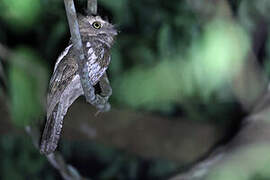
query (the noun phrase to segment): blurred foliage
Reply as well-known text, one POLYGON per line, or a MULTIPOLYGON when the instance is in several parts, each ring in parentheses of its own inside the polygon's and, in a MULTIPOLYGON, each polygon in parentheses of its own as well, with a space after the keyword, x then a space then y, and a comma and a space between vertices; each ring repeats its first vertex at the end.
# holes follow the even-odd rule
MULTIPOLYGON (((228 85, 228 81, 232 80, 234 74, 239 71, 249 48, 249 38, 240 27, 228 21, 220 19, 217 19, 207 25, 201 39, 198 40, 192 43, 189 54, 184 61, 182 56, 178 56, 169 59, 169 54, 162 56, 161 62, 157 64, 152 68, 134 67, 133 70, 125 74, 119 85, 119 81, 115 86, 117 97, 121 98, 122 101, 134 107, 143 106, 145 109, 169 107, 173 103, 182 102, 187 98, 196 96, 198 101, 203 101, 208 102, 213 95, 218 93, 223 90, 225 85, 228 85)), ((168 37, 163 35, 164 39, 162 42, 166 42, 168 37)), ((161 46, 167 47, 165 44, 161 46)))
POLYGON ((223 164, 221 166, 215 167, 215 170, 211 173, 207 179, 210 180, 228 180, 226 179, 235 180, 258 180, 269 179, 270 175, 269 171, 270 163, 270 156, 268 156, 268 153, 270 149, 269 144, 254 144, 242 150, 241 151, 234 154, 234 156, 229 159, 223 164))
POLYGON ((176 163, 164 160, 156 159, 145 159, 139 158, 133 155, 111 147, 105 146, 99 143, 90 142, 86 143, 82 142, 77 142, 73 143, 65 142, 65 146, 63 146, 62 152, 64 152, 65 157, 67 157, 68 161, 77 167, 81 167, 82 169, 80 172, 89 176, 89 174, 95 179, 158 179, 162 179, 170 173, 174 171, 179 167, 176 163), (88 171, 92 168, 91 172, 88 171), (82 148, 77 148, 79 146, 82 148))
POLYGON ((32 121, 37 119, 43 116, 44 112, 44 99, 47 87, 45 86, 48 81, 48 73, 46 68, 37 54, 30 49, 23 47, 19 48, 15 49, 11 57, 10 56, 9 79, 10 84, 9 87, 9 92, 11 99, 11 113, 13 121, 17 125, 28 125, 32 121))
MULTIPOLYGON (((116 2, 108 0, 98 0, 100 16, 108 16, 111 21, 119 27, 120 32, 112 52, 112 62, 109 69, 109 73, 113 88, 112 102, 115 107, 130 108, 147 111, 170 114, 181 112, 192 120, 213 119, 215 124, 223 120, 227 125, 243 114, 232 92, 230 82, 243 63, 252 44, 252 35, 261 21, 265 22, 268 29, 270 1, 266 0, 257 1, 247 0, 228 1, 233 9, 233 17, 239 20, 239 24, 222 15, 214 16, 216 9, 223 9, 202 1, 192 0, 179 1, 175 0, 168 1, 162 0, 120 0, 116 2)), ((69 34, 63 2, 52 0, 0 0, 0 42, 10 48, 12 55, 8 57, 9 63, 3 63, 8 76, 8 86, 10 102, 10 108, 14 124, 21 126, 29 123, 42 117, 45 103, 44 98, 48 82, 48 77, 52 72, 56 58, 69 41, 69 34), (49 64, 50 73, 46 70, 49 64)), ((76 167, 85 166, 94 159, 91 167, 97 172, 91 176, 100 179, 154 179, 165 176, 174 171, 177 165, 171 162, 164 161, 144 160, 134 156, 95 144, 83 145, 65 145, 63 151, 70 160, 75 163, 76 167), (83 160, 76 163, 76 159, 83 160)), ((1 179, 28 179, 42 174, 45 179, 54 179, 53 171, 47 169, 46 161, 31 147, 31 143, 8 137, 1 139, 0 150, 6 157, 0 162, 1 170, 1 179), (15 173, 13 169, 19 169, 15 173)), ((266 166, 254 167, 254 173, 249 173, 236 163, 235 169, 229 168, 222 168, 209 177, 216 179, 222 177, 244 179, 252 178, 257 179, 270 177, 267 173, 269 161, 259 158, 257 165, 262 163, 266 166), (236 176, 238 170, 244 172, 242 178, 240 173, 236 176)), ((265 38, 265 51, 263 56, 257 57, 270 77, 270 44, 269 37, 265 38)), ((78 11, 83 14, 86 0, 75 1, 78 11)), ((259 149, 261 154, 266 154, 268 147, 259 149)), ((85 174, 94 173, 82 168, 85 174)), ((247 155, 254 156, 253 152, 247 151, 247 155)))
MULTIPOLYGON (((158 179, 162 179, 162 177, 166 177, 168 173, 177 168, 177 164, 163 160, 147 160, 135 157, 135 156, 113 148, 92 142, 87 143, 79 142, 72 143, 64 141, 65 145, 61 150, 64 154, 68 162, 77 167, 78 167, 83 175, 90 176, 95 179, 105 179, 103 180, 112 179, 149 179, 153 178, 158 179)), ((42 179, 46 180, 61 179, 56 170, 47 163, 47 159, 39 154, 39 153, 32 144, 31 139, 23 136, 19 137, 8 135, 10 136, 0 137, 0 152, 6 156, 1 156, 0 167, 0 179, 6 180, 7 179, 14 179, 18 180, 23 179, 42 179)))
POLYGON ((269 23, 270 17, 269 19, 268 13, 270 9, 270 4, 267 0, 255 1, 246 0, 242 0, 241 4, 239 4, 239 18, 242 23, 246 28, 246 29, 250 31, 254 31, 256 27, 257 24, 262 22, 263 21, 268 21, 269 23))
POLYGON ((55 179, 56 175, 53 175, 54 169, 47 164, 47 160, 44 156, 40 156, 39 152, 35 148, 32 144, 31 138, 22 137, 17 137, 9 135, 0 138, 0 150, 1 154, 0 169, 0 179, 6 180, 9 179, 19 180, 28 179, 40 179, 41 177, 45 180, 50 180, 55 179))
POLYGON ((21 1, 15 0, 1 0, 0 3, 0 15, 5 23, 9 24, 12 28, 11 29, 15 31, 24 31, 27 29, 32 28, 39 19, 40 14, 42 9, 41 4, 41 2, 36 0, 19 0, 21 1))

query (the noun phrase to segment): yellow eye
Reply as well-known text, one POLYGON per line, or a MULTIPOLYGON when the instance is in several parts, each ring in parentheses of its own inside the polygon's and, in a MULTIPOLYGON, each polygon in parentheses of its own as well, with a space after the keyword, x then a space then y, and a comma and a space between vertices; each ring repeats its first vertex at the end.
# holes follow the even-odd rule
POLYGON ((96 29, 100 29, 101 27, 101 23, 97 21, 96 21, 92 23, 92 26, 96 29))

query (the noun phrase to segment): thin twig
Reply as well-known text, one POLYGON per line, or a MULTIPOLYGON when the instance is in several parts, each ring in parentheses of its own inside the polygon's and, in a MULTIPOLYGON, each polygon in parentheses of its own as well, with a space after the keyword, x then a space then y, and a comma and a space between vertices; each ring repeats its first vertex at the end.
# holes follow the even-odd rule
POLYGON ((87 5, 87 10, 89 14, 96 15, 97 13, 97 0, 88 0, 87 5))
MULTIPOLYGON (((87 180, 86 178, 82 177, 76 169, 72 166, 66 163, 62 155, 58 152, 55 152, 45 156, 51 164, 51 165, 59 171, 63 179, 68 180, 87 180)), ((36 126, 27 126, 26 125, 25 130, 32 139, 32 141, 34 145, 38 150, 39 148, 39 142, 40 132, 37 128, 36 126)))

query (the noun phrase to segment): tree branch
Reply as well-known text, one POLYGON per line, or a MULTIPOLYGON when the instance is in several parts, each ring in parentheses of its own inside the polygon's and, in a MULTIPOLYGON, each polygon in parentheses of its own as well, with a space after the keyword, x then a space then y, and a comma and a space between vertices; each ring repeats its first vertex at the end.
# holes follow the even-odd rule
POLYGON ((71 35, 71 38, 77 59, 78 69, 82 87, 84 92, 84 95, 86 99, 86 101, 93 105, 98 109, 101 111, 108 111, 110 106, 109 105, 105 99, 103 99, 99 96, 95 95, 95 91, 88 74, 88 69, 85 62, 86 61, 85 57, 85 53, 84 53, 82 41, 80 33, 79 26, 76 14, 75 6, 73 0, 64 0, 65 7, 70 31, 71 35))
MULTIPOLYGON (((72 166, 66 163, 62 155, 58 152, 55 152, 45 156, 51 164, 51 165, 59 171, 61 175, 64 180, 87 180, 86 178, 82 177, 76 169, 72 166)), ((25 130, 27 133, 32 139, 32 141, 34 145, 38 150, 39 148, 39 142, 40 132, 37 128, 35 125, 35 127, 31 126, 27 126, 26 125, 25 130)))
MULTIPOLYGON (((196 122, 188 120, 182 117, 176 117, 172 118, 149 114, 117 109, 113 109, 109 112, 101 114, 97 117, 92 117, 95 112, 95 108, 93 107, 86 106, 86 102, 79 99, 70 108, 65 118, 62 140, 74 141, 95 142, 109 146, 125 150, 141 157, 150 158, 158 158, 172 160, 182 165, 190 164, 205 154, 218 142, 224 137, 225 129, 222 129, 209 123, 196 122), (112 122, 112 116, 114 119, 112 122)), ((9 113, 3 101, 0 100, 0 117, 4 117, 2 121, 0 121, 0 136, 11 132, 17 134, 21 133, 10 123, 9 113)), ((39 138, 39 135, 34 135, 33 137, 39 138)))
POLYGON ((85 76, 83 72, 85 59, 82 42, 80 33, 79 29, 79 25, 77 19, 75 7, 73 0, 64 0, 65 7, 66 9, 66 13, 69 25, 70 32, 73 45, 76 52, 78 68, 81 82, 86 98, 90 98, 91 97, 86 97, 89 95, 88 90, 88 84, 90 83, 90 79, 89 76, 85 76))
POLYGON ((96 15, 97 13, 97 0, 88 0, 87 5, 87 10, 89 14, 96 15))

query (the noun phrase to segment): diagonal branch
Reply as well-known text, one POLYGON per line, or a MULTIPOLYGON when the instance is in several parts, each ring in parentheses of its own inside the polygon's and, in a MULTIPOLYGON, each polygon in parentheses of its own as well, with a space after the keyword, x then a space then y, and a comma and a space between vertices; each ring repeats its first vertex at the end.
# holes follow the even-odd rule
MULTIPOLYGON (((80 180, 87 180, 86 178, 81 176, 77 170, 72 166, 69 164, 67 164, 60 152, 54 152, 46 156, 51 165, 58 170, 64 180, 75 180, 73 179, 80 180)), ((25 130, 27 133, 32 139, 32 141, 34 145, 38 150, 39 146, 39 142, 40 132, 36 126, 27 126, 26 125, 25 130)))
MULTIPOLYGON (((82 41, 80 33, 79 26, 77 18, 75 6, 73 0, 64 0, 65 7, 70 31, 71 35, 71 39, 73 44, 77 61, 79 74, 81 82, 82 87, 86 101, 93 105, 98 109, 102 111, 108 111, 110 108, 106 98, 105 99, 95 94, 95 90, 91 82, 90 78, 88 74, 88 68, 86 64, 85 53, 84 53, 82 41)), ((92 8, 94 13, 94 10, 96 10, 96 3, 89 1, 94 7, 92 8)))
POLYGON ((88 91, 88 87, 90 82, 90 80, 89 76, 85 76, 83 72, 85 59, 82 42, 80 33, 79 29, 79 25, 77 19, 75 7, 73 0, 64 0, 65 7, 66 9, 66 13, 69 25, 69 27, 71 35, 72 42, 76 52, 79 74, 80 76, 82 87, 83 88, 86 99, 91 97, 86 97, 89 95, 88 91))

